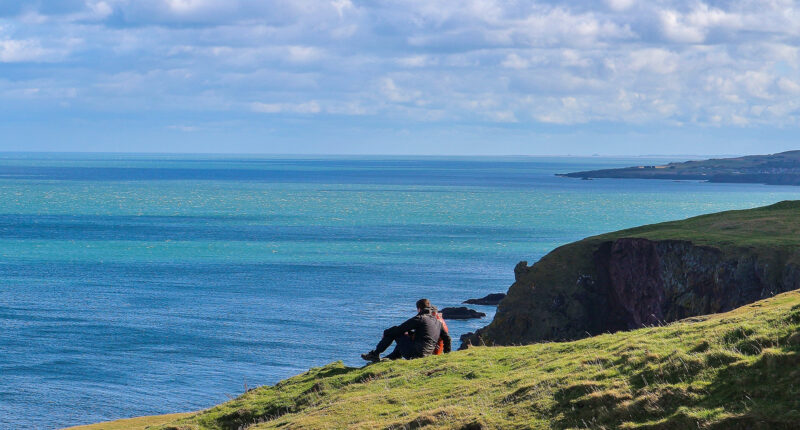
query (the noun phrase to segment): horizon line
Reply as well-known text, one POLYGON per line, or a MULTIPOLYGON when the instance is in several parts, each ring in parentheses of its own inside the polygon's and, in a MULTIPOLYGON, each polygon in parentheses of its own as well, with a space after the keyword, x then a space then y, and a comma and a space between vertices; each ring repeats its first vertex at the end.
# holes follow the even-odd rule
POLYGON ((22 154, 35 155, 140 155, 162 155, 166 156, 179 155, 256 156, 291 157, 428 157, 462 157, 466 158, 511 157, 576 158, 659 158, 687 157, 694 158, 739 157, 751 155, 772 155, 770 154, 685 154, 605 154, 599 153, 583 154, 455 154, 439 153, 435 154, 413 153, 406 154, 394 153, 301 153, 257 152, 181 152, 177 151, 171 152, 167 151, 159 152, 145 151, 139 152, 127 151, 17 151, 0 150, 0 155, 22 154))

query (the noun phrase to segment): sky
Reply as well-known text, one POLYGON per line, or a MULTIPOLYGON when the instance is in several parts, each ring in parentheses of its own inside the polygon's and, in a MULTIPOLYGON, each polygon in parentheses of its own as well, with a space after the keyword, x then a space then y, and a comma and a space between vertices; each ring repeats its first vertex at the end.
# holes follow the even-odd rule
POLYGON ((183 152, 311 154, 424 154, 551 155, 754 154, 800 149, 800 3, 786 0, 685 1, 681 0, 530 1, 454 0, 355 1, 347 0, 1 0, 0 5, 0 151, 183 152))

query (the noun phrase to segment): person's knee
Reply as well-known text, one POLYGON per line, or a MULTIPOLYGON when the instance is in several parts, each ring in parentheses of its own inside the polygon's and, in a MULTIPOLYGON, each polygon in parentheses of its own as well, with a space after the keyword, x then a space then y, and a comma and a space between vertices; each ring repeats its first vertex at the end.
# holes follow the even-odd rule
POLYGON ((385 337, 395 337, 397 333, 398 327, 396 326, 394 326, 384 330, 383 335, 385 337))

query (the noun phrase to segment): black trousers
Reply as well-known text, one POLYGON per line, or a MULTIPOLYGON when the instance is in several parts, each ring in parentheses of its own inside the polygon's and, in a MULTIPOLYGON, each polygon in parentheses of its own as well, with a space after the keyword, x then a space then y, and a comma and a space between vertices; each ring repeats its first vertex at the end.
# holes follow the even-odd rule
POLYGON ((413 341, 410 336, 402 332, 400 332, 398 327, 394 326, 384 331, 382 338, 374 350, 379 354, 383 352, 394 342, 396 343, 396 347, 392 353, 390 353, 388 357, 394 359, 400 358, 409 359, 416 357, 413 346, 413 341))

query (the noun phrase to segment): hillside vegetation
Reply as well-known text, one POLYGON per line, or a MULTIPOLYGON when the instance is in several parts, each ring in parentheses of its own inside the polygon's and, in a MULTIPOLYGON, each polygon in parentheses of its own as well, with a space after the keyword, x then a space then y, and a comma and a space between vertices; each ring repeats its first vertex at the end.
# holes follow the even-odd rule
POLYGON ((692 318, 664 326, 607 334, 571 342, 502 347, 480 347, 414 361, 383 362, 361 368, 351 368, 338 363, 315 369, 276 384, 255 389, 230 402, 162 424, 164 419, 149 417, 154 426, 125 421, 87 426, 82 429, 129 428, 187 429, 346 428, 381 429, 443 428, 458 429, 503 428, 612 428, 665 429, 686 428, 751 429, 800 428, 800 292, 789 292, 722 314, 692 318))
POLYGON ((800 201, 784 201, 767 206, 752 209, 728 211, 703 215, 683 220, 648 225, 588 238, 592 241, 599 241, 630 237, 638 237, 653 240, 686 240, 698 245, 711 246, 727 250, 754 248, 789 248, 793 249, 800 248, 800 201))

